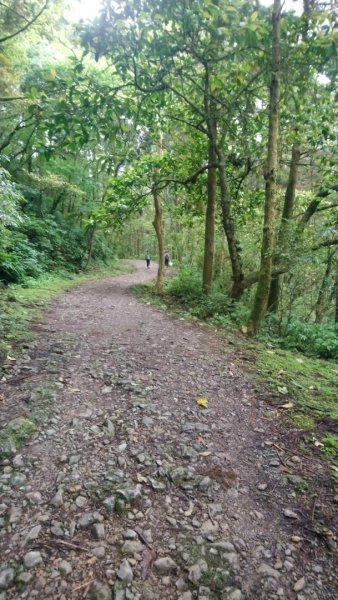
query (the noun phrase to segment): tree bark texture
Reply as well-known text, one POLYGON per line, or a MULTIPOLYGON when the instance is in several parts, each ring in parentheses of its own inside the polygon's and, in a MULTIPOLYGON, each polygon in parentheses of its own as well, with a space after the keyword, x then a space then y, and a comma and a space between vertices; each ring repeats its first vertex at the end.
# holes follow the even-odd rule
MULTIPOLYGON (((205 234, 204 253, 203 276, 203 289, 205 293, 209 293, 211 287, 213 275, 214 251, 215 223, 216 192, 217 188, 217 174, 216 167, 212 166, 208 169, 207 188, 207 203, 205 219, 205 234)), ((209 138, 208 146, 208 156, 209 164, 215 164, 216 158, 215 144, 214 140, 209 138)))
MULTIPOLYGON (((277 268, 281 262, 279 252, 281 251, 284 255, 286 245, 289 222, 293 215, 296 193, 297 178, 300 155, 300 146, 298 142, 295 142, 292 147, 292 151, 288 182, 285 195, 281 222, 278 237, 277 246, 272 267, 277 268)), ((283 275, 272 275, 268 304, 268 311, 274 313, 278 312, 283 275)))
POLYGON ((159 255, 157 277, 155 285, 155 291, 160 294, 163 290, 163 271, 164 241, 163 231, 162 216, 162 212, 161 201, 159 192, 156 188, 156 182, 153 189, 154 214, 154 218, 153 225, 156 233, 158 246, 158 257, 159 255))
POLYGON ((280 42, 281 0, 274 0, 272 19, 273 32, 272 37, 272 53, 270 93, 269 128, 267 162, 265 177, 266 181, 265 192, 265 206, 261 255, 260 274, 253 306, 248 324, 248 335, 256 334, 266 313, 269 295, 273 262, 274 236, 274 224, 276 208, 276 180, 278 165, 279 114, 280 80, 280 42))
POLYGON ((232 272, 232 287, 230 295, 235 300, 239 300, 242 295, 245 288, 244 285, 244 280, 243 267, 238 243, 236 239, 234 220, 232 214, 232 203, 227 184, 224 161, 224 156, 223 149, 218 149, 218 156, 220 160, 219 172, 220 192, 220 196, 222 215, 222 221, 225 234, 227 240, 232 272))
POLYGON ((331 287, 330 282, 330 277, 334 255, 336 251, 329 248, 327 259, 326 266, 324 274, 319 291, 317 299, 315 306, 315 323, 321 323, 323 318, 323 314, 324 314, 327 295, 327 290, 331 287))

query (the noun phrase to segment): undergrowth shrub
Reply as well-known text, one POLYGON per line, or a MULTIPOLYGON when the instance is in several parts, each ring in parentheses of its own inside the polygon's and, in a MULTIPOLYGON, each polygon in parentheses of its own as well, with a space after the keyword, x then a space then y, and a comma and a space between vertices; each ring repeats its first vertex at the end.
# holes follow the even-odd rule
POLYGON ((332 325, 324 324, 308 323, 293 319, 286 323, 281 322, 275 315, 270 315, 264 322, 260 337, 263 339, 272 339, 280 346, 287 349, 300 351, 307 355, 321 358, 330 359, 338 358, 338 337, 332 325))

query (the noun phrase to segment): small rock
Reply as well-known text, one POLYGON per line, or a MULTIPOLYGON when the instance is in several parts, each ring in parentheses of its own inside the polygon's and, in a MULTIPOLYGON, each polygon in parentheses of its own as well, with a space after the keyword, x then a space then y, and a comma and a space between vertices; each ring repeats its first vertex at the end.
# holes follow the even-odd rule
POLYGON ((141 493, 142 487, 139 483, 134 487, 133 487, 122 489, 118 489, 117 492, 120 495, 128 502, 131 503, 141 497, 141 493))
POLYGON ((102 558, 105 556, 106 550, 105 546, 95 546, 91 551, 92 554, 98 558, 102 558))
POLYGON ((280 573, 269 565, 265 563, 262 563, 258 569, 258 572, 263 574, 264 575, 271 577, 275 579, 279 579, 280 575, 280 573))
POLYGON ((115 508, 116 497, 114 496, 109 496, 111 497, 107 497, 102 503, 108 512, 114 512, 115 508))
POLYGON ((12 524, 16 523, 21 519, 22 513, 22 509, 18 507, 12 506, 10 510, 9 519, 9 523, 12 524))
POLYGON ((283 512, 284 516, 291 519, 297 519, 299 518, 297 514, 293 511, 289 509, 284 509, 283 512))
POLYGON ((30 503, 38 505, 42 503, 42 497, 40 492, 29 492, 25 496, 30 503))
POLYGON ((0 571, 0 590, 7 590, 9 586, 10 586, 14 579, 15 573, 13 568, 9 567, 5 568, 0 571))
POLYGON ((188 579, 193 583, 198 583, 202 576, 202 573, 201 568, 199 564, 195 564, 189 568, 188 579))
POLYGON ((14 457, 13 462, 13 466, 17 468, 21 468, 24 467, 24 461, 22 457, 22 455, 18 455, 14 457))
POLYGON ((306 582, 305 577, 301 577, 295 584, 294 587, 294 591, 297 592, 298 592, 304 589, 305 585, 306 582))
POLYGON ((231 542, 225 541, 218 541, 220 542, 215 542, 211 545, 215 548, 222 550, 226 552, 235 552, 235 548, 233 544, 231 542))
POLYGON ((217 522, 213 522, 209 519, 203 523, 201 527, 201 531, 202 535, 206 535, 206 536, 214 533, 218 531, 219 527, 219 525, 217 522))
POLYGON ((101 540, 105 538, 105 532, 104 525, 101 523, 94 523, 92 527, 92 531, 93 535, 97 540, 101 540))
POLYGON ((31 581, 32 577, 33 577, 31 573, 27 572, 23 571, 25 572, 20 573, 20 574, 17 578, 20 582, 26 585, 27 584, 31 581))
POLYGON ((263 491, 267 489, 267 484, 265 483, 261 483, 257 485, 257 488, 259 491, 263 491))
POLYGON ((63 504, 63 488, 61 487, 60 486, 57 492, 54 496, 51 501, 51 504, 55 507, 61 507, 63 504))
POLYGON ((160 558, 155 561, 154 565, 159 572, 163 573, 167 573, 173 571, 177 569, 177 564, 169 557, 162 557, 164 558, 160 558))
POLYGON ((33 568, 43 562, 42 556, 41 556, 40 552, 36 551, 29 551, 24 557, 24 564, 26 568, 33 568))
POLYGON ((302 537, 298 536, 292 536, 292 538, 291 538, 294 543, 300 543, 302 541, 302 537))
POLYGON ((128 584, 132 582, 133 578, 133 572, 131 567, 128 561, 124 560, 121 564, 117 573, 117 577, 122 581, 128 584))
POLYGON ((88 528, 89 527, 94 524, 97 520, 96 515, 95 517, 93 513, 84 513, 80 519, 79 518, 78 524, 79 528, 84 529, 88 528))
POLYGON ((65 560, 62 560, 59 565, 58 568, 62 575, 67 575, 71 573, 72 571, 72 564, 65 560))
POLYGON ((38 537, 40 533, 42 528, 41 525, 37 525, 30 530, 25 539, 25 543, 34 540, 38 537))
POLYGON ((128 540, 123 544, 122 548, 122 552, 125 554, 136 554, 142 552, 143 548, 143 544, 138 540, 128 540))
POLYGON ((127 529, 123 534, 123 537, 128 540, 133 540, 137 539, 138 535, 135 531, 131 529, 127 529))
POLYGON ((242 596, 242 593, 240 589, 234 589, 228 596, 228 600, 241 600, 242 596))
POLYGON ((78 496, 75 501, 76 506, 80 508, 84 508, 86 505, 88 501, 86 497, 82 496, 78 496))
POLYGON ((90 587, 89 592, 89 597, 88 595, 89 600, 112 600, 113 597, 111 588, 106 584, 98 581, 94 581, 90 587))
POLYGON ((211 485, 212 485, 212 481, 210 477, 206 476, 199 482, 198 487, 202 492, 207 492, 211 485))

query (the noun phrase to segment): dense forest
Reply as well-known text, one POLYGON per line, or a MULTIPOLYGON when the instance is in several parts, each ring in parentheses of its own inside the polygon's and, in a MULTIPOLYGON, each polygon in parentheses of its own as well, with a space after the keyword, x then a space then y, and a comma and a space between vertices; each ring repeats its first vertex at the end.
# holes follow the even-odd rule
POLYGON ((142 258, 147 249, 159 263, 155 292, 175 298, 191 315, 228 328, 240 328, 249 335, 269 336, 280 344, 323 358, 338 357, 338 319, 337 82, 338 14, 335 2, 314 0, 293 3, 290 9, 279 0, 270 5, 253 0, 103 0, 93 20, 71 18, 68 3, 62 0, 9 0, 0 3, 0 280, 3 291, 15 284, 25 285, 49 272, 79 272, 94 264, 109 262, 113 257, 142 258), (163 252, 169 251, 174 265, 174 277, 164 278, 163 252))

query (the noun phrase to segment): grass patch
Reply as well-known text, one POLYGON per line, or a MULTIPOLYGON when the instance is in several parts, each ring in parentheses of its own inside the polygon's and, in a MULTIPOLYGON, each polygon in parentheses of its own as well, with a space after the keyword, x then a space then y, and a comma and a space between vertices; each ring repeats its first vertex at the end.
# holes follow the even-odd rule
POLYGON ((310 429, 316 419, 325 417, 338 422, 337 384, 338 376, 338 367, 333 361, 311 358, 285 350, 277 349, 267 349, 263 344, 257 343, 251 347, 256 357, 255 370, 251 369, 253 377, 260 391, 264 391, 268 393, 273 393, 274 397, 280 398, 280 405, 290 401, 294 403, 297 411, 294 416, 295 423, 305 429, 310 429))
POLYGON ((29 330, 30 323, 39 318, 42 310, 51 299, 67 290, 87 281, 133 272, 133 268, 128 263, 120 261, 114 261, 106 266, 94 267, 86 272, 79 274, 71 274, 67 272, 45 275, 37 279, 31 279, 22 285, 16 284, 0 289, 0 367, 8 354, 17 353, 22 343, 32 340, 33 334, 29 330))

